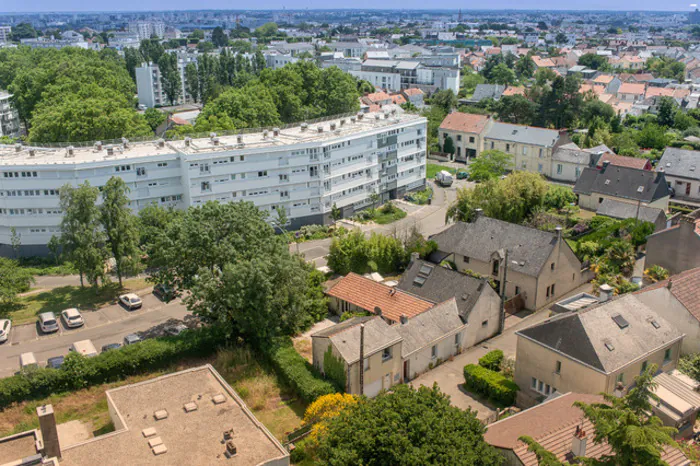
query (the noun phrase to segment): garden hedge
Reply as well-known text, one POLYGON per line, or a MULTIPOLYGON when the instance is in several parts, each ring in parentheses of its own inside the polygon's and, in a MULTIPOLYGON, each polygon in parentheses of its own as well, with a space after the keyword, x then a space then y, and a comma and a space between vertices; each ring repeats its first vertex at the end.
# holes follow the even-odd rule
POLYGON ((267 356, 280 377, 291 386, 302 399, 308 403, 312 402, 321 396, 338 392, 335 386, 328 381, 323 379, 321 375, 296 350, 293 346, 291 340, 283 338, 271 345, 266 351, 267 356))
POLYGON ((13 403, 27 400, 44 398, 53 394, 124 379, 129 376, 163 368, 185 357, 201 357, 209 355, 226 341, 223 333, 209 327, 183 332, 180 336, 149 339, 136 344, 105 352, 93 358, 86 358, 74 353, 69 354, 61 369, 44 368, 32 369, 7 378, 0 379, 0 411, 13 403))
POLYGON ((517 384, 500 373, 485 368, 478 365, 471 364, 464 367, 465 386, 469 389, 483 395, 495 402, 508 406, 513 405, 519 388, 517 384))
POLYGON ((504 356, 503 351, 497 349, 489 352, 481 358, 480 358, 478 362, 480 366, 493 371, 499 372, 504 356))

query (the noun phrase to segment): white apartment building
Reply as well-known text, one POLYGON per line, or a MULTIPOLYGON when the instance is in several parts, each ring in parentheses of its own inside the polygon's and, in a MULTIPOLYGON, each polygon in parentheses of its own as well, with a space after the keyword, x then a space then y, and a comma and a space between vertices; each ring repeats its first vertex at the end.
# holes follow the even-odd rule
POLYGON ((349 73, 357 78, 365 80, 377 87, 390 92, 397 92, 409 88, 419 88, 426 93, 432 93, 438 90, 452 89, 456 96, 459 90, 460 80, 460 68, 427 67, 416 61, 411 61, 375 59, 369 59, 364 61, 358 69, 350 69, 349 73))
POLYGON ((20 122, 19 115, 12 105, 11 100, 12 94, 0 90, 0 136, 19 137, 20 135, 20 122))
POLYGON ((129 22, 128 29, 129 33, 137 35, 139 40, 149 39, 154 36, 155 36, 161 39, 165 37, 165 24, 162 22, 138 21, 136 22, 129 22))
POLYGON ((0 43, 3 42, 10 42, 11 40, 11 27, 9 26, 0 26, 0 43))
MULTIPOLYGON (((135 69, 138 98, 139 104, 148 108, 171 105, 166 94, 163 90, 161 79, 161 74, 158 65, 154 63, 144 63, 135 69)), ((177 105, 191 101, 191 96, 187 93, 186 88, 185 68, 188 63, 192 62, 196 63, 196 57, 183 55, 178 58, 178 69, 180 76, 182 86, 180 96, 173 104, 177 105)))
POLYGON ((59 204, 59 189, 66 184, 76 186, 86 181, 97 187, 103 186, 111 176, 121 176, 130 188, 131 207, 135 212, 152 203, 181 209, 211 201, 227 202, 248 201, 271 212, 278 208, 285 208, 292 229, 307 224, 323 224, 331 221, 330 214, 334 203, 346 217, 369 205, 371 193, 379 193, 383 201, 402 197, 405 192, 425 187, 427 119, 396 110, 339 117, 318 123, 306 124, 239 135, 213 135, 209 138, 137 143, 106 144, 96 143, 92 146, 69 148, 36 148, 20 146, 0 146, 0 255, 11 255, 11 228, 15 228, 21 239, 21 253, 25 255, 44 255, 51 236, 60 234, 61 211, 59 204))

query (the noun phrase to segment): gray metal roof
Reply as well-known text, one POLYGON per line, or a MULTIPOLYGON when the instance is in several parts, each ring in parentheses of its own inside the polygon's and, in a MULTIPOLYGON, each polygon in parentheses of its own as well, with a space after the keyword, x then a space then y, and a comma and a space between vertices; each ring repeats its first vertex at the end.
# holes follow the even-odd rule
POLYGON ((665 219, 666 217, 662 209, 634 204, 607 198, 600 203, 596 213, 602 215, 617 219, 637 218, 640 220, 655 223, 661 215, 665 219))
POLYGON ((669 195, 670 193, 663 173, 614 165, 610 165, 600 170, 588 167, 584 169, 574 187, 574 193, 587 195, 594 194, 603 194, 615 197, 644 202, 652 202, 669 195))
POLYGON ((556 317, 517 332, 518 335, 535 341, 542 345, 562 353, 585 364, 605 373, 610 373, 683 337, 681 332, 633 295, 628 294, 600 305, 577 312, 556 317), (620 320, 622 325, 617 324, 614 318, 620 320))
POLYGON ((579 148, 574 142, 562 145, 557 148, 551 156, 554 161, 588 166, 591 162, 592 154, 579 148))
POLYGON ((414 260, 403 275, 397 287, 402 290, 428 300, 439 303, 455 298, 460 315, 467 323, 469 315, 481 294, 491 288, 484 279, 478 279, 457 271, 453 270, 422 260, 414 260), (419 277, 425 280, 415 281, 419 277))
POLYGON ((371 316, 367 317, 356 317, 313 334, 312 337, 325 337, 330 339, 333 345, 348 365, 359 361, 360 337, 360 325, 365 324, 364 343, 364 355, 368 356, 401 341, 401 337, 397 332, 394 326, 389 326, 380 316, 371 316))
POLYGON ((466 99, 473 102, 478 102, 485 99, 491 98, 497 100, 501 97, 505 89, 505 85, 489 84, 478 84, 471 98, 466 99))
POLYGON ((465 325, 460 317, 458 308, 455 299, 451 299, 435 306, 431 309, 408 320, 407 324, 398 324, 394 326, 403 339, 402 348, 402 357, 406 357, 412 353, 425 347, 433 345, 436 341, 465 325))
POLYGON ((657 166, 657 170, 672 176, 695 180, 700 180, 700 151, 689 150, 671 147, 667 147, 664 152, 657 166))
POLYGON ((559 131, 555 130, 536 127, 518 125, 499 122, 495 122, 485 137, 492 139, 507 141, 515 143, 522 143, 542 146, 547 147, 553 147, 559 139, 559 131))
MULTIPOLYGON (((493 252, 509 251, 509 261, 516 261, 518 265, 511 263, 507 266, 512 269, 530 276, 538 276, 541 270, 557 243, 557 234, 543 231, 491 218, 481 215, 474 221, 469 223, 458 222, 430 238, 438 243, 440 252, 453 253, 472 258, 485 262, 490 262, 493 252)), ((567 247, 566 242, 562 242, 563 247, 567 247)))

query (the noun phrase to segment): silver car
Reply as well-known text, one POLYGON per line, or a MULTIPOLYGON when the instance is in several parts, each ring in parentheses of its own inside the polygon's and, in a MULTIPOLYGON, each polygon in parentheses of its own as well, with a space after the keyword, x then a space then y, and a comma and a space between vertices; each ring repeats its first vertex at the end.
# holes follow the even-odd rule
POLYGON ((11 321, 8 319, 0 319, 0 343, 7 341, 9 337, 9 333, 11 328, 11 321))
POLYGON ((129 293, 124 295, 119 296, 119 300, 122 304, 124 306, 129 310, 137 309, 142 307, 142 302, 141 298, 137 295, 133 293, 129 293))
POLYGON ((70 308, 65 310, 61 314, 62 318, 66 327, 73 328, 80 327, 84 325, 84 321, 82 316, 78 309, 74 308, 70 308))
POLYGON ((40 328, 43 333, 52 333, 58 331, 59 327, 58 322, 54 313, 52 312, 46 312, 38 315, 38 320, 40 328))

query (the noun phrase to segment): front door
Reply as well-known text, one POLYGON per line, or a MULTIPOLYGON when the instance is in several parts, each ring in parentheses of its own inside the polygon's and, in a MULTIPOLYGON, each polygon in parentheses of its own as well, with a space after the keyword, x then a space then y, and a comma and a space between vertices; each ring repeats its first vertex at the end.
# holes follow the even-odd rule
POLYGON ((387 373, 384 377, 383 389, 389 389, 391 386, 391 373, 387 373))
POLYGON ((409 360, 405 360, 403 364, 403 379, 404 383, 408 382, 410 380, 409 365, 409 360))

